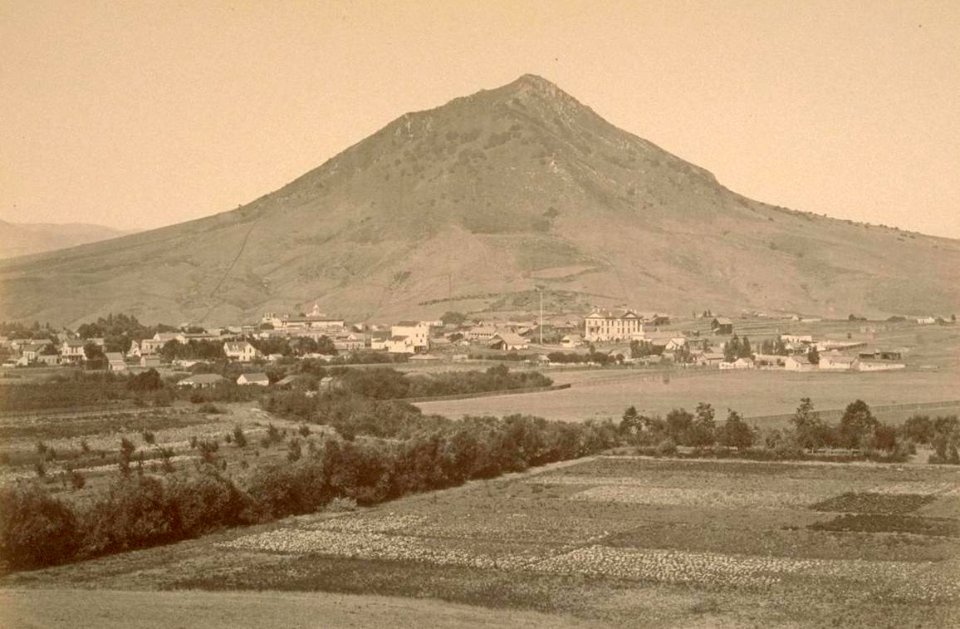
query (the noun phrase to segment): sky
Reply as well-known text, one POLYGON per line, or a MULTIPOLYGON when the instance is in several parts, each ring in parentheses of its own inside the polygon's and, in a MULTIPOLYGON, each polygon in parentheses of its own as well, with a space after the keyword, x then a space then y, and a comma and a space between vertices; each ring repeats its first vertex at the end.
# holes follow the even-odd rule
POLYGON ((126 229, 153 228, 233 209, 284 185, 407 112, 436 107, 456 97, 506 84, 527 72, 547 78, 616 125, 713 172, 724 186, 757 200, 802 210, 960 239, 960 1, 651 1, 407 0, 403 2, 258 0, 161 1, 0 0, 0 219, 21 222, 91 222, 126 229))

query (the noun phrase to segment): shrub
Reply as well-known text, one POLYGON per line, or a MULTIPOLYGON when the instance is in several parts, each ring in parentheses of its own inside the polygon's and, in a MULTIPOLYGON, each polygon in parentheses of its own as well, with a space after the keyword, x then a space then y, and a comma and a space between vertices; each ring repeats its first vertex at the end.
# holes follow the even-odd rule
POLYGON ((198 442, 197 448, 200 452, 202 463, 214 463, 216 460, 216 454, 219 449, 219 443, 214 439, 209 440, 202 440, 198 442))
POLYGON ((0 555, 14 568, 30 568, 57 564, 73 559, 79 547, 79 537, 76 518, 69 508, 36 485, 29 484, 0 490, 0 555))
POLYGON ((83 474, 77 470, 71 469, 69 472, 69 477, 72 487, 76 490, 80 490, 85 486, 86 480, 83 474))
POLYGON ((233 431, 233 440, 237 447, 244 448, 247 444, 247 439, 242 429, 239 425, 236 425, 233 431))
POLYGON ((672 456, 677 454, 677 444, 671 438, 667 438, 659 443, 656 448, 656 453, 661 456, 672 456))
POLYGON ((302 448, 300 440, 296 438, 290 440, 288 446, 287 459, 291 462, 298 461, 302 456, 302 448))

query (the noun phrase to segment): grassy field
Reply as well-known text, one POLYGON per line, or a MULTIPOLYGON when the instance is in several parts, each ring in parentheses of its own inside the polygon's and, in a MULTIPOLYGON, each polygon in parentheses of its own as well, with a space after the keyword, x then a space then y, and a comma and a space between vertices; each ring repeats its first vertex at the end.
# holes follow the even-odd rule
POLYGON ((31 590, 0 590, 0 625, 6 629, 48 627, 68 627, 72 629, 106 629, 136 627, 143 629, 165 629, 171 627, 202 627, 206 629, 233 629, 237 627, 409 627, 472 628, 529 627, 533 629, 587 629, 601 624, 574 619, 563 619, 540 613, 509 610, 494 610, 440 601, 377 596, 283 592, 157 592, 66 590, 51 591, 31 590))
MULTIPOLYGON (((755 342, 778 333, 813 334, 818 339, 863 341, 870 346, 903 350, 908 369, 890 372, 810 373, 758 370, 721 372, 717 369, 549 369, 544 372, 558 384, 571 384, 571 389, 522 395, 451 401, 426 402, 417 405, 425 412, 457 417, 467 414, 500 415, 521 413, 568 421, 609 418, 619 419, 626 407, 633 405, 642 413, 663 415, 675 408, 693 409, 699 401, 710 403, 723 414, 728 407, 750 417, 793 413, 802 397, 811 397, 817 409, 840 409, 856 399, 862 399, 872 406, 960 400, 960 330, 954 326, 918 326, 914 324, 887 324, 837 321, 804 324, 751 320, 741 324, 755 342)), ((899 422, 911 413, 882 417, 886 421, 899 422)))
POLYGON ((539 415, 553 419, 572 421, 609 418, 618 419, 629 405, 633 405, 642 413, 663 415, 675 408, 693 409, 698 402, 708 402, 723 413, 729 407, 746 416, 774 415, 793 412, 802 397, 811 397, 818 409, 842 408, 859 397, 871 405, 882 405, 953 400, 960 399, 960 382, 955 372, 795 373, 753 370, 749 371, 688 371, 665 376, 645 370, 596 370, 548 373, 559 384, 568 383, 572 385, 569 389, 531 394, 421 403, 419 407, 425 412, 457 417, 467 414, 501 415, 519 413, 539 415))
MULTIPOLYGON (((321 592, 365 596, 370 594, 489 607, 491 624, 502 609, 551 614, 557 625, 577 621, 634 626, 811 626, 944 627, 960 623, 960 470, 939 467, 654 460, 625 457, 602 457, 455 489, 416 496, 361 511, 302 516, 267 525, 231 531, 179 544, 5 577, 0 588, 65 590, 44 593, 44 600, 64 606, 90 605, 70 592, 76 587, 109 590, 190 590, 182 596, 189 606, 195 590, 321 592)), ((376 619, 377 605, 368 617, 361 603, 357 625, 376 619)))

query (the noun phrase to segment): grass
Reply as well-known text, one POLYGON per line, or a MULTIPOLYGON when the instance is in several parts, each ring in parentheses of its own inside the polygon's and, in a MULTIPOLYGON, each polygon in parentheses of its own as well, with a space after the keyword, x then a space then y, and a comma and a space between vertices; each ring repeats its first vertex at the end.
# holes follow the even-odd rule
MULTIPOLYGON (((637 369, 626 370, 546 372, 558 384, 572 384, 571 388, 555 391, 454 401, 425 402, 417 405, 425 412, 457 417, 469 414, 504 415, 514 413, 534 414, 567 421, 610 418, 618 420, 628 406, 634 405, 641 414, 663 415, 675 408, 692 409, 699 402, 708 402, 723 413, 730 407, 747 417, 793 413, 802 397, 811 397, 818 409, 841 409, 856 399, 863 399, 873 406, 896 404, 953 400, 957 398, 955 373, 940 372, 832 373, 793 373, 752 370, 739 372, 702 371, 674 374, 666 383, 659 372, 637 369)), ((904 419, 908 412, 902 417, 882 418, 887 421, 904 419)), ((768 425, 786 425, 782 420, 768 425)))
POLYGON ((866 514, 900 515, 913 512, 937 499, 932 495, 921 495, 909 494, 891 495, 848 492, 813 505, 809 508, 820 511, 866 514))
POLYGON ((960 537, 960 523, 955 520, 940 518, 928 518, 883 514, 842 514, 829 521, 813 523, 808 527, 813 530, 876 533, 906 533, 929 536, 960 537))

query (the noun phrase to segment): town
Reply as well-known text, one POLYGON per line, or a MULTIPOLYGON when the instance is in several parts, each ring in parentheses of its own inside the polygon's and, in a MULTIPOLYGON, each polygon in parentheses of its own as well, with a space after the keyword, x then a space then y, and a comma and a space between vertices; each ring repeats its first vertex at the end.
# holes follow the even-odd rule
MULTIPOLYGON (((822 323, 822 319, 793 315, 776 318, 742 315, 740 320, 704 312, 682 322, 663 313, 596 309, 584 317, 552 315, 546 319, 495 320, 448 312, 437 320, 408 320, 389 324, 353 323, 324 314, 316 304, 309 312, 296 314, 265 313, 258 323, 218 327, 158 325, 156 332, 125 315, 111 316, 96 323, 80 325, 76 331, 20 326, 0 327, 0 356, 3 368, 73 366, 135 374, 151 368, 163 371, 186 370, 221 360, 255 366, 301 359, 342 362, 345 356, 366 357, 359 362, 413 362, 424 363, 463 362, 475 359, 524 361, 541 366, 580 364, 587 365, 699 367, 726 370, 757 369, 807 372, 884 371, 905 369, 909 347, 878 346, 869 340, 883 322, 860 325, 856 340, 849 331, 843 339, 789 331, 822 323)), ((952 325, 956 316, 916 318, 890 317, 888 324, 952 325)), ((237 376, 237 384, 264 386, 272 384, 264 371, 237 376)), ((184 377, 179 386, 210 386, 217 378, 184 377)))
MULTIPOLYGON (((876 346, 865 340, 817 338, 812 334, 783 333, 750 338, 749 334, 763 318, 743 316, 745 331, 740 331, 734 319, 705 312, 681 326, 671 325, 672 317, 659 313, 643 313, 628 309, 614 311, 595 309, 583 318, 552 316, 542 323, 535 319, 501 321, 473 318, 452 311, 430 321, 401 321, 391 324, 353 324, 325 314, 315 305, 309 312, 296 314, 265 313, 258 323, 212 328, 186 324, 177 328, 161 325, 153 335, 140 338, 137 333, 149 330, 134 319, 120 314, 115 321, 134 323, 132 328, 111 337, 104 336, 114 318, 80 326, 76 332, 39 328, 7 327, 8 333, 0 337, 0 350, 4 368, 76 366, 133 374, 149 369, 167 370, 188 369, 220 360, 257 365, 300 359, 335 360, 337 356, 366 354, 370 362, 384 354, 383 362, 463 362, 473 358, 523 360, 542 366, 571 364, 699 367, 801 371, 887 371, 907 368, 904 359, 910 348, 876 346)), ((255 372, 239 375, 237 384, 264 386, 272 384, 266 373, 255 372)), ((815 324, 822 320, 794 315, 777 320, 776 329, 790 329, 792 324, 815 324)), ((177 382, 181 386, 210 386, 218 379, 189 377, 177 382)), ((948 325, 956 320, 939 317, 916 318, 916 325, 948 325)), ((864 325, 859 328, 867 336, 874 328, 864 325)), ((907 321, 905 317, 892 317, 891 322, 907 321)))

